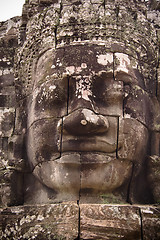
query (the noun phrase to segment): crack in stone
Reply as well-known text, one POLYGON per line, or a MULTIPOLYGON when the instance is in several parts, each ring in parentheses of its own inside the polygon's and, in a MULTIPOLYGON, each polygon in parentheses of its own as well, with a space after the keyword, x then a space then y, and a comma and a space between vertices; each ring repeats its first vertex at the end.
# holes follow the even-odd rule
POLYGON ((59 26, 56 26, 54 30, 55 42, 55 50, 57 46, 57 27, 59 26))
POLYGON ((134 173, 134 169, 135 167, 133 161, 132 163, 132 169, 130 178, 127 191, 127 197, 126 202, 127 202, 132 205, 132 202, 130 196, 130 190, 133 177, 134 173))
POLYGON ((118 160, 119 156, 118 158, 118 152, 119 138, 119 117, 117 117, 117 142, 116 153, 116 157, 118 160))
POLYGON ((79 200, 77 201, 78 209, 78 235, 76 239, 73 240, 80 240, 80 209, 79 200))
POLYGON ((60 142, 60 159, 62 155, 62 146, 63 132, 63 125, 64 117, 62 117, 61 131, 60 142))
POLYGON ((141 226, 140 224, 141 228, 141 240, 145 239, 143 237, 143 221, 142 217, 141 208, 139 208, 139 210, 140 222, 141 226))
POLYGON ((67 88, 68 86, 67 93, 67 116, 69 112, 69 104, 70 92, 70 88, 69 87, 70 83, 70 79, 68 75, 67 80, 67 86, 68 84, 67 88))

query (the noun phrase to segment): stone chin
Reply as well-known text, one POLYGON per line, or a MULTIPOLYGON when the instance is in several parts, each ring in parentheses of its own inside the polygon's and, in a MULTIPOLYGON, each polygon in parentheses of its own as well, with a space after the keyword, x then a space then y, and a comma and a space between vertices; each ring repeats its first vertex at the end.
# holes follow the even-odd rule
POLYGON ((132 167, 132 162, 125 160, 120 160, 115 157, 111 156, 107 156, 106 153, 86 153, 83 152, 79 153, 66 153, 60 158, 56 160, 42 163, 36 166, 34 170, 34 175, 39 179, 41 183, 52 189, 58 193, 62 193, 67 196, 70 195, 71 200, 75 199, 73 197, 74 195, 76 199, 79 199, 79 195, 81 191, 88 191, 94 194, 101 193, 107 193, 112 192, 121 186, 130 176, 132 167))

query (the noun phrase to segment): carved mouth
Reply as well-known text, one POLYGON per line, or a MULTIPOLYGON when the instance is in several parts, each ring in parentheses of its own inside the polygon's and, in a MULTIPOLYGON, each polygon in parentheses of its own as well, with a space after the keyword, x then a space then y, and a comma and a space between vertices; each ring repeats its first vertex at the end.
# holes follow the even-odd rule
POLYGON ((117 143, 108 143, 107 141, 99 139, 93 138, 88 139, 84 139, 80 138, 82 139, 70 139, 62 142, 62 152, 67 152, 71 151, 78 152, 96 152, 111 153, 115 153, 117 149, 117 143))

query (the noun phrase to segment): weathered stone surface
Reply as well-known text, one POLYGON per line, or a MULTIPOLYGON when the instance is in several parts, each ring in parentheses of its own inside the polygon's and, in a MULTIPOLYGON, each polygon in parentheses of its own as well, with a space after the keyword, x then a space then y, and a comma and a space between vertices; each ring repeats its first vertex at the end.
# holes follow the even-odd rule
POLYGON ((149 157, 148 162, 148 170, 149 168, 148 178, 151 185, 152 190, 153 192, 154 200, 156 203, 160 203, 160 183, 159 185, 160 177, 160 157, 156 156, 157 155, 153 155, 149 157))
POLYGON ((14 108, 10 109, 6 108, 1 108, 0 111, 0 119, 1 123, 0 130, 0 136, 3 137, 10 137, 12 135, 14 126, 15 116, 15 110, 14 108))
POLYGON ((121 159, 131 160, 138 164, 142 164, 143 162, 143 160, 146 154, 146 152, 148 140, 149 135, 148 130, 144 125, 135 119, 130 117, 126 118, 128 117, 120 119, 119 124, 119 132, 118 145, 119 143, 118 150, 118 157, 121 159), (141 158, 138 157, 141 156, 141 158))
POLYGON ((159 240, 159 234, 160 225, 159 218, 159 208, 155 206, 144 206, 136 205, 138 206, 124 205, 90 204, 80 204, 79 206, 73 202, 65 202, 67 203, 40 205, 28 206, 20 206, 0 209, 0 232, 2 240, 7 239, 47 239, 45 240, 54 239, 58 240, 63 239, 70 240, 79 239, 105 239, 112 240, 123 239, 132 240, 134 239, 139 240, 143 239, 148 240, 150 239, 159 240))
MULTIPOLYGON (((144 202, 143 195, 148 197, 150 203, 152 198, 151 183, 147 185, 147 160, 151 150, 147 151, 150 141, 149 131, 159 132, 152 122, 158 124, 158 120, 155 121, 155 115, 159 112, 158 108, 151 104, 156 92, 157 44, 157 37, 155 29, 148 21, 145 14, 147 10, 147 3, 131 1, 103 1, 99 0, 75 1, 34 1, 26 1, 23 11, 21 32, 23 36, 20 40, 22 45, 18 50, 15 61, 17 100, 21 99, 16 114, 15 132, 18 137, 22 131, 22 141, 26 150, 26 159, 30 161, 31 172, 39 179, 38 192, 43 183, 47 189, 42 188, 42 192, 46 192, 48 187, 54 192, 53 198, 56 202, 56 196, 63 195, 65 200, 70 198, 66 197, 66 188, 68 193, 75 192, 74 199, 85 201, 85 194, 90 199, 89 195, 99 194, 95 201, 99 198, 101 203, 100 193, 107 194, 106 201, 114 200, 118 202, 144 202), (136 190, 137 183, 141 187, 145 184, 144 190, 136 190), (26 131, 27 141, 23 141, 26 131)), ((2 66, 6 66, 7 62, 2 61, 2 66)), ((14 143, 13 149, 16 149, 16 143, 14 143)), ((156 147, 159 143, 156 139, 156 147)))
MULTIPOLYGON (((37 191, 31 202, 35 203, 36 197, 40 191, 44 192, 46 202, 52 199, 56 201, 56 196, 64 196, 57 199, 70 200, 74 194, 68 197, 66 193, 76 192, 73 199, 89 202, 95 198, 103 201, 99 195, 104 194, 106 202, 133 202, 150 203, 157 202, 159 197, 159 178, 156 173, 153 161, 148 162, 148 155, 156 155, 154 159, 159 157, 159 119, 159 106, 156 102, 159 95, 159 76, 157 76, 158 50, 158 41, 159 35, 157 18, 153 17, 155 9, 157 15, 158 8, 150 8, 148 3, 141 1, 113 1, 89 0, 83 1, 51 0, 30 0, 25 3, 22 16, 22 22, 16 18, 0 24, 0 111, 1 161, 2 171, 13 170, 25 173, 25 184, 29 175, 29 180, 25 187, 24 192, 37 186, 37 191), (32 172, 39 179, 39 183, 32 184, 32 172), (14 70, 16 77, 15 81, 17 97, 15 103, 14 70), (147 18, 148 8, 152 13, 152 17, 147 18), (18 46, 18 50, 14 61, 15 50, 18 46)), ((38 198, 36 203, 41 203, 38 198)))
POLYGON ((146 240, 154 239, 156 240, 160 239, 160 211, 159 207, 145 206, 147 207, 141 207, 141 208, 140 212, 141 210, 142 225, 143 239, 146 240))
MULTIPOLYGON (((153 131, 152 133, 151 142, 152 140, 151 144, 152 148, 151 149, 151 153, 152 155, 156 155, 159 156, 160 150, 160 132, 153 131)), ((159 124, 157 126, 159 129, 159 124)))
POLYGON ((0 168, 0 205, 2 206, 6 206, 19 205, 23 203, 23 174, 17 171, 13 168, 11 167, 7 169, 5 166, 4 168, 0 168))
POLYGON ((0 205, 4 206, 19 205, 25 203, 34 205, 1 209, 1 239, 127 239, 134 240, 150 239, 159 240, 159 208, 152 206, 108 205, 103 203, 158 203, 160 198, 159 184, 160 180, 159 170, 160 138, 159 87, 160 83, 158 64, 159 32, 158 13, 159 6, 156 1, 114 0, 83 0, 79 1, 73 0, 26 0, 23 10, 22 23, 18 17, 0 24, 0 190, 1 194, 0 205), (54 203, 59 201, 72 201, 65 204, 35 205, 45 203, 54 203), (17 96, 15 102, 15 83, 17 96), (83 203, 102 203, 96 205, 83 203), (18 48, 15 59, 14 58, 16 48, 18 48), (74 201, 80 203, 79 207, 74 201))
POLYGON ((37 64, 34 64, 35 70, 33 78, 35 79, 34 85, 34 89, 31 95, 27 100, 27 108, 30 113, 30 117, 28 119, 28 127, 34 122, 41 119, 46 118, 61 117, 67 114, 68 88, 68 81, 66 77, 59 69, 64 68, 64 64, 61 58, 61 54, 57 54, 57 52, 53 52, 53 50, 48 50, 43 54, 39 57, 37 64))
POLYGON ((127 192, 128 186, 128 182, 131 176, 132 167, 132 163, 128 161, 125 162, 115 158, 116 157, 107 156, 107 154, 100 154, 102 153, 96 154, 92 153, 88 154, 82 153, 81 158, 81 183, 80 196, 79 198, 82 203, 96 203, 104 203, 102 202, 111 203, 122 203, 127 201, 127 195, 123 192, 127 192), (120 190, 122 191, 118 191, 121 186, 125 188, 120 190))
POLYGON ((59 157, 60 157, 61 147, 61 128, 60 126, 58 130, 57 127, 58 123, 60 125, 62 121, 61 119, 57 119, 51 118, 49 119, 41 119, 33 122, 33 123, 27 131, 27 151, 29 159, 30 164, 34 167, 38 164, 44 162, 54 160, 59 157), (41 131, 41 135, 39 135, 40 130, 41 131))
POLYGON ((124 105, 124 114, 127 116, 129 116, 136 119, 141 122, 149 128, 151 128, 153 122, 152 105, 152 100, 149 96, 140 86, 136 85, 131 86, 128 84, 129 85, 125 85, 124 90, 125 94, 124 105), (142 110, 143 108, 143 112, 142 110))
POLYGON ((62 155, 62 157, 58 159, 46 162, 44 162, 35 167, 33 174, 45 185, 56 192, 54 201, 78 201, 79 199, 79 193, 81 185, 80 174, 80 155, 75 153, 74 154, 70 154, 62 155))
POLYGON ((112 240, 123 239, 132 240, 134 239, 141 240, 141 220, 139 214, 139 208, 135 206, 108 205, 100 204, 102 205, 96 204, 88 205, 88 203, 80 206, 80 239, 107 239, 112 240))
POLYGON ((0 231, 1 239, 5 240, 6 239, 37 239, 41 240, 54 239, 58 240, 63 239, 70 239, 72 240, 77 238, 78 234, 78 226, 79 208, 73 201, 72 203, 62 204, 41 205, 29 206, 21 206, 3 209, 0 209, 0 231))
POLYGON ((159 222, 159 208, 156 207, 144 206, 115 205, 93 204, 80 204, 80 239, 106 239, 110 240, 115 239, 115 240, 120 239, 125 239, 129 240, 129 239, 133 240, 134 239, 138 240, 145 239, 145 240, 149 239, 153 239, 158 240, 159 238, 160 223, 159 222))
POLYGON ((63 123, 62 149, 62 152, 70 151, 93 152, 100 152, 105 153, 112 156, 116 156, 117 144, 117 130, 118 118, 114 117, 99 115, 95 114, 94 112, 85 108, 80 108, 70 114, 64 118, 63 123), (75 140, 75 135, 77 137, 75 140))
MULTIPOLYGON (((23 203, 23 174, 17 169, 15 167, 14 161, 9 161, 9 143, 9 139, 12 135, 14 131, 16 106, 15 96, 14 77, 13 67, 14 65, 14 58, 15 50, 18 45, 18 31, 20 20, 19 16, 6 21, 0 23, 0 205, 3 206, 17 205, 23 203)), ((19 161, 16 159, 16 163, 19 161)))

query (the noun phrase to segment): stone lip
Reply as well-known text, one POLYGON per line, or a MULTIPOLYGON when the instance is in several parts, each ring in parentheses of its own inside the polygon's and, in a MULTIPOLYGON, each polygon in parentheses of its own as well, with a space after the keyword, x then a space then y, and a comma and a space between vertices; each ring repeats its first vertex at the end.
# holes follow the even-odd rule
POLYGON ((87 139, 86 137, 80 138, 80 137, 75 140, 76 139, 69 139, 69 141, 63 141, 62 149, 64 153, 72 151, 77 152, 90 152, 88 151, 94 152, 92 151, 97 152, 108 153, 112 153, 116 152, 117 148, 117 143, 110 144, 102 138, 97 136, 91 138, 91 137, 87 139))
POLYGON ((62 157, 53 161, 43 162, 35 167, 33 174, 38 178, 41 183, 59 193, 65 193, 63 197, 59 200, 61 201, 68 199, 68 194, 71 193, 70 201, 73 197, 72 195, 76 196, 76 199, 79 199, 79 192, 83 189, 88 189, 95 193, 104 193, 111 192, 119 187, 129 179, 131 174, 132 164, 130 161, 126 161, 120 160, 115 157, 111 156, 105 156, 105 154, 93 153, 71 153, 67 154, 65 153, 62 157))

